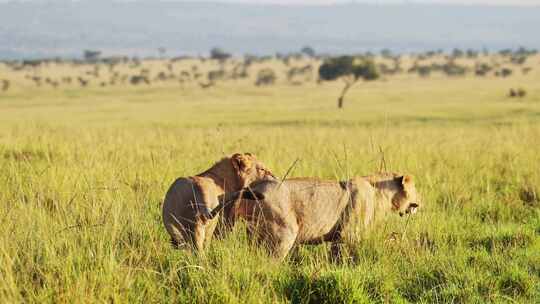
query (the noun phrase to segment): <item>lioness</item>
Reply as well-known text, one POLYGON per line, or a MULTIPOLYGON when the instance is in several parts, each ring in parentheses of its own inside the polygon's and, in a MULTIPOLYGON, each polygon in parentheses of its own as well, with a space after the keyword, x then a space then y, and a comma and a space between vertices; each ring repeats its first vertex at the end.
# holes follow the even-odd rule
MULTIPOLYGON (((237 154, 223 158, 206 171, 195 176, 178 178, 170 187, 167 192, 163 203, 162 214, 164 225, 171 238, 172 243, 177 246, 186 244, 197 250, 203 250, 208 244, 216 227, 217 221, 216 211, 211 216, 211 210, 218 205, 218 196, 230 192, 238 191, 254 181, 268 178, 275 179, 273 175, 256 157, 249 153, 237 154)), ((225 214, 229 210, 225 208, 225 214)))
MULTIPOLYGON (((247 220, 250 232, 254 233, 257 239, 264 242, 274 256, 281 259, 285 257, 294 244, 315 244, 328 241, 333 243, 332 248, 333 252, 338 249, 337 245, 343 238, 343 234, 357 224, 362 228, 367 228, 373 221, 384 217, 393 210, 399 214, 414 213, 419 204, 413 178, 409 175, 403 175, 388 173, 354 178, 346 182, 328 181, 323 181, 311 178, 293 179, 286 180, 282 183, 276 180, 256 182, 250 185, 248 190, 233 195, 244 198, 237 203, 233 211, 234 215, 247 220)), ((236 198, 232 196, 225 200, 232 200, 236 198)))

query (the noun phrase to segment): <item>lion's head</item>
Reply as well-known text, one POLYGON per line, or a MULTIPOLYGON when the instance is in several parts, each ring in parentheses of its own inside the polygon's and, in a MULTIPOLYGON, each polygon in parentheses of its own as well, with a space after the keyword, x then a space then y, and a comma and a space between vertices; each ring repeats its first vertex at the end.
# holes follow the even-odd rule
POLYGON ((250 153, 245 153, 243 154, 237 153, 231 156, 231 163, 237 175, 241 188, 247 187, 251 183, 255 181, 267 179, 274 179, 276 178, 268 168, 260 161, 256 157, 250 153))
POLYGON ((410 175, 402 175, 394 177, 394 182, 398 189, 399 189, 393 197, 392 200, 393 210, 398 211, 401 216, 405 214, 414 214, 420 206, 420 201, 419 196, 416 190, 413 177, 410 175))

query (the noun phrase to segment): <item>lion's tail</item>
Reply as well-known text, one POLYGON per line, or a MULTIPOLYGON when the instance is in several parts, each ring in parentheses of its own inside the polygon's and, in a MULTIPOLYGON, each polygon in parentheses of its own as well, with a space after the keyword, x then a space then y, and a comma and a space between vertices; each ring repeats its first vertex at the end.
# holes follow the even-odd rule
POLYGON ((196 176, 192 178, 192 188, 195 199, 194 204, 196 211, 197 216, 201 218, 204 221, 206 221, 213 218, 211 208, 219 204, 219 200, 215 195, 215 191, 211 191, 215 185, 203 178, 196 176))
POLYGON ((263 200, 265 196, 261 193, 255 190, 252 190, 248 188, 245 188, 237 192, 227 193, 219 196, 218 199, 219 203, 217 207, 213 209, 210 213, 209 219, 212 219, 220 213, 227 205, 236 201, 241 198, 241 199, 252 200, 263 200))

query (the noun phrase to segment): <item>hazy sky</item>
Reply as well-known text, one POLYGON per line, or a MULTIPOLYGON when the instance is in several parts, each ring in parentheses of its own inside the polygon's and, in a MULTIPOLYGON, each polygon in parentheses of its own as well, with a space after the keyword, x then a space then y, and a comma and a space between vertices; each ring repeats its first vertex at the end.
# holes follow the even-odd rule
MULTIPOLYGON (((260 3, 295 4, 325 4, 346 3, 350 3, 354 2, 359 3, 377 3, 381 4, 392 3, 428 3, 435 4, 439 3, 448 4, 469 4, 467 5, 478 4, 503 5, 540 5, 540 0, 214 0, 220 2, 234 2, 251 3, 255 4, 260 3)), ((198 2, 192 0, 186 2, 198 2)), ((205 0, 204 2, 210 2, 205 0)))
MULTIPOLYGON (((293 4, 291 5, 308 4, 318 5, 325 4, 348 3, 374 3, 378 4, 399 3, 419 3, 442 4, 449 4, 472 5, 478 4, 499 5, 529 5, 540 6, 540 0, 151 0, 154 1, 170 1, 193 2, 221 2, 238 3, 265 4, 269 3, 274 4, 293 4)), ((11 2, 46 2, 50 0, 0 0, 0 3, 11 2)), ((136 0, 116 0, 119 1, 138 1, 136 0)), ((72 0, 75 1, 91 1, 89 0, 72 0)))

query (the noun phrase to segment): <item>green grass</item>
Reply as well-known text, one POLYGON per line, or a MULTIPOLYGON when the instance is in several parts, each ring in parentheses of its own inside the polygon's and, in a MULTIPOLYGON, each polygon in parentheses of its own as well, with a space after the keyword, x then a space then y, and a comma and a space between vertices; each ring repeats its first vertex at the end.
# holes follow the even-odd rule
POLYGON ((340 84, 256 88, 245 85, 222 85, 209 90, 182 90, 173 86, 139 89, 126 88, 45 90, 31 89, 0 95, 0 298, 4 302, 93 302, 272 303, 276 302, 311 303, 429 303, 540 302, 540 144, 540 87, 534 75, 530 78, 490 79, 398 79, 357 85, 347 97, 344 110, 337 110, 335 100, 340 84), (410 222, 404 240, 386 241, 391 232, 403 233, 406 222, 397 215, 351 246, 343 263, 330 263, 327 245, 299 247, 284 263, 275 262, 248 240, 241 226, 223 240, 216 240, 204 257, 173 249, 161 222, 161 201, 169 184, 177 177, 201 172, 225 154, 241 151, 253 152, 280 176, 284 174, 297 157, 301 160, 291 175, 341 179, 354 174, 368 174, 380 169, 382 149, 388 170, 414 174, 425 205, 410 222), (509 86, 524 84, 530 95, 520 102, 503 97, 509 86))

